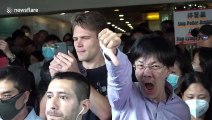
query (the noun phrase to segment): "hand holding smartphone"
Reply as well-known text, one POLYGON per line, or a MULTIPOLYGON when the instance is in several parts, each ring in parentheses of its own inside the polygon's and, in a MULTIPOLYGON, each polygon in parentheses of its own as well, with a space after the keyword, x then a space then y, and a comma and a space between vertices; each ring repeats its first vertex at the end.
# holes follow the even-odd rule
POLYGON ((66 43, 67 42, 57 42, 59 43, 55 43, 55 55, 56 55, 60 52, 65 53, 63 54, 68 54, 68 49, 66 43))

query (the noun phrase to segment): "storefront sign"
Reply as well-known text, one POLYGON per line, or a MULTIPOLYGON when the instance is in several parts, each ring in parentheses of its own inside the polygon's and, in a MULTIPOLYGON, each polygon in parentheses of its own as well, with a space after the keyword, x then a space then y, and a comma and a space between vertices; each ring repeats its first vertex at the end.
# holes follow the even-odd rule
POLYGON ((200 28, 202 25, 207 24, 212 24, 212 9, 204 9, 200 10, 195 10, 179 11, 175 11, 174 14, 174 18, 175 36, 175 44, 190 44, 195 43, 196 39, 195 41, 196 38, 192 37, 191 32, 192 29, 195 28, 200 28))

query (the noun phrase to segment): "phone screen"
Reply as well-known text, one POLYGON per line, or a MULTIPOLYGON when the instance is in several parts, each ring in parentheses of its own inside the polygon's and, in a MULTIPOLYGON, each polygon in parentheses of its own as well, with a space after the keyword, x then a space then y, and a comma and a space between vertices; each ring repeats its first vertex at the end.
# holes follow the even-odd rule
POLYGON ((57 42, 59 43, 55 43, 55 55, 59 53, 60 52, 65 53, 63 54, 68 54, 68 50, 67 46, 65 42, 57 42))

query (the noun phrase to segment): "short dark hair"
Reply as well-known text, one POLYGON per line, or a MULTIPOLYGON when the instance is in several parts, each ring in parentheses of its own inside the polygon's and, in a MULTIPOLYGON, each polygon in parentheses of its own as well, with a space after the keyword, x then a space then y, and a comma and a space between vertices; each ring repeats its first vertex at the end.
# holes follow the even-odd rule
POLYGON ((15 30, 12 34, 12 39, 14 40, 19 37, 25 37, 25 33, 19 29, 15 30))
POLYGON ((194 51, 194 56, 197 52, 199 55, 199 59, 200 63, 199 63, 201 68, 202 68, 204 75, 205 73, 206 79, 211 80, 212 78, 212 73, 211 75, 212 69, 212 53, 211 55, 212 51, 212 48, 200 47, 202 48, 199 48, 194 51))
POLYGON ((161 27, 163 32, 167 33, 174 32, 174 24, 173 20, 165 20, 161 22, 161 27))
POLYGON ((5 80, 6 80, 10 81, 14 83, 14 87, 19 91, 19 93, 27 91, 31 91, 31 86, 33 81, 35 81, 34 78, 33 74, 26 69, 22 67, 16 66, 8 66, 4 68, 1 68, 0 71, 0 81, 5 80))
POLYGON ((71 33, 66 33, 63 37, 63 42, 67 42, 68 41, 73 42, 73 37, 72 39, 73 34, 71 33), (65 38, 69 37, 68 38, 68 39, 65 38))
POLYGON ((78 25, 79 26, 86 29, 94 31, 98 34, 99 32, 105 28, 108 28, 107 22, 105 17, 100 13, 98 12, 91 11, 89 12, 85 12, 87 13, 83 12, 77 13, 73 16, 71 21, 72 27, 72 32, 74 29, 74 27, 78 25))
POLYGON ((52 80, 57 79, 64 79, 69 80, 75 82, 76 87, 75 88, 75 93, 79 102, 86 99, 89 99, 90 93, 90 85, 88 81, 84 76, 79 73, 73 72, 58 72, 60 73, 56 73, 52 80))
POLYGON ((205 77, 203 73, 199 72, 192 72, 190 73, 186 73, 184 77, 183 76, 182 89, 181 87, 182 93, 186 91, 187 88, 193 83, 199 83, 203 85, 205 89, 207 89, 210 94, 211 85, 210 81, 205 79, 205 77))
POLYGON ((42 33, 46 35, 46 37, 49 33, 45 30, 39 30, 40 31, 37 33, 42 33))
POLYGON ((153 33, 151 30, 146 27, 140 25, 140 26, 135 27, 131 32, 130 36, 131 34, 131 36, 136 33, 149 34, 153 33))
POLYGON ((49 34, 45 40, 45 43, 52 41, 58 42, 62 42, 57 35, 53 34, 50 34, 50 36, 49 34))
POLYGON ((205 89, 209 92, 210 98, 209 108, 206 113, 205 118, 207 120, 211 120, 212 118, 211 111, 212 113, 212 100, 211 102, 212 95, 211 86, 212 88, 211 82, 208 80, 206 80, 205 75, 203 73, 199 72, 194 72, 190 73, 187 73, 184 77, 184 79, 181 85, 182 86, 181 88, 181 92, 184 93, 192 83, 198 83, 202 84, 205 89))
POLYGON ((204 24, 206 25, 202 25, 201 28, 195 28, 191 30, 191 34, 193 37, 197 37, 199 33, 201 33, 208 36, 212 35, 212 25, 208 24, 204 24))
POLYGON ((160 62, 167 67, 171 67, 175 65, 174 64, 176 56, 176 51, 174 45, 173 45, 168 41, 166 40, 162 37, 157 35, 151 34, 143 36, 140 40, 137 40, 137 43, 133 43, 135 44, 133 48, 132 47, 131 56, 131 60, 133 64, 138 58, 142 57, 146 58, 150 56, 155 56, 158 60, 160 62))
POLYGON ((200 65, 203 70, 204 73, 205 71, 207 68, 207 67, 212 66, 212 53, 211 55, 212 51, 212 48, 201 47, 201 48, 196 49, 195 52, 196 53, 200 54, 199 55, 199 57, 200 65))
POLYGON ((29 27, 30 26, 24 25, 22 27, 21 25, 21 30, 24 30, 25 29, 29 31, 30 32, 31 31, 29 27))
POLYGON ((38 59, 39 62, 43 60, 44 58, 43 54, 42 56, 42 51, 41 50, 37 50, 33 52, 32 51, 31 55, 38 59))

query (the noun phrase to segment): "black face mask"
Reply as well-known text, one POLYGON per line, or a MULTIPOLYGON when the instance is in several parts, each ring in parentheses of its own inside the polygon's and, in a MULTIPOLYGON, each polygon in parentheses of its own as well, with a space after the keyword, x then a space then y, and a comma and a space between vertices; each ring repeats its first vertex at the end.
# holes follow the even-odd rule
POLYGON ((24 104, 22 108, 18 109, 15 107, 16 101, 24 94, 22 93, 21 93, 15 96, 10 99, 6 100, 0 100, 0 117, 4 120, 10 120, 14 118, 24 107, 24 104))

